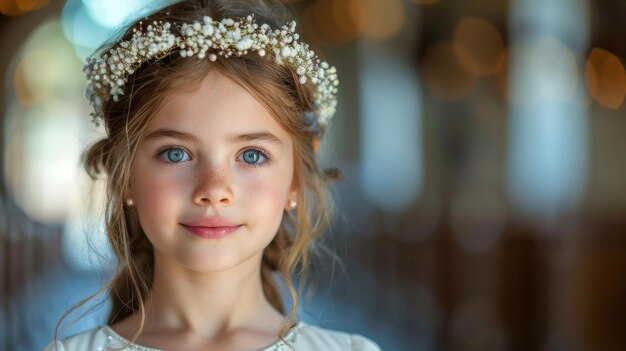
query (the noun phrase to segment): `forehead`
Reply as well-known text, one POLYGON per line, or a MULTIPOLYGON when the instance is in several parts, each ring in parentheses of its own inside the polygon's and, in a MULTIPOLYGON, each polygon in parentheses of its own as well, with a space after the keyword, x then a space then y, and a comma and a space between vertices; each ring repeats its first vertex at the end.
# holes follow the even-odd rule
POLYGON ((174 129, 193 134, 214 138, 245 133, 257 133, 263 131, 270 132, 286 143, 290 140, 290 135, 279 123, 260 101, 243 87, 231 78, 215 69, 197 83, 173 89, 165 95, 163 101, 154 118, 148 127, 146 134, 159 129, 174 129))

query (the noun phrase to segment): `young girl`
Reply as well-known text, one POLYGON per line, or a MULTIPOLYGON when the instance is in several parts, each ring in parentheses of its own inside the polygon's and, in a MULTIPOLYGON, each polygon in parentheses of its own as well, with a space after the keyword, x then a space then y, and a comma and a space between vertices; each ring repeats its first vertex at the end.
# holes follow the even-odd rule
POLYGON ((296 320, 297 294, 290 277, 294 275, 305 276, 312 240, 322 232, 331 220, 325 184, 337 178, 337 173, 321 170, 316 163, 317 146, 335 111, 338 80, 334 68, 319 60, 295 31, 295 22, 287 22, 285 7, 277 0, 237 1, 185 0, 173 4, 131 25, 120 40, 106 46, 84 67, 89 81, 87 95, 94 110, 94 121, 105 125, 108 136, 91 147, 85 155, 86 168, 92 177, 105 173, 108 186, 106 229, 120 267, 108 288, 113 306, 107 325, 65 339, 52 341, 44 350, 98 350, 119 349, 142 350, 379 350, 377 344, 362 336, 327 330, 296 320), (280 275, 294 305, 288 312, 283 306, 275 275, 280 275))

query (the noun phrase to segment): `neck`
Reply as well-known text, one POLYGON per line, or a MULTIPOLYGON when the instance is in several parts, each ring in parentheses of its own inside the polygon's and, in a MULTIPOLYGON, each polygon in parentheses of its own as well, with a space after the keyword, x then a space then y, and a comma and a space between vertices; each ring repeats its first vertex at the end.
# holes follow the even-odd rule
POLYGON ((152 292, 147 302, 147 327, 153 331, 164 330, 172 330, 191 331, 208 336, 215 335, 240 328, 251 328, 263 326, 279 325, 283 317, 270 303, 264 295, 261 279, 261 256, 247 261, 226 271, 203 273, 192 271, 155 252, 155 268, 152 292))

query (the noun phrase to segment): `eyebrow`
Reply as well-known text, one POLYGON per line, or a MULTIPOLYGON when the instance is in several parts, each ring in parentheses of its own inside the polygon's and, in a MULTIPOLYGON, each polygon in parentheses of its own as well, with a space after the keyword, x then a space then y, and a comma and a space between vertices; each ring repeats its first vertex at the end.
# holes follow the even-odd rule
POLYGON ((192 134, 184 132, 168 129, 160 128, 153 131, 146 136, 145 140, 164 138, 167 138, 165 137, 180 139, 188 141, 197 141, 197 138, 192 134))
MULTIPOLYGON (((229 138, 229 141, 234 142, 266 141, 272 143, 282 146, 284 142, 273 134, 265 131, 255 132, 236 135, 229 138)), ((163 128, 159 128, 147 135, 146 140, 163 138, 166 137, 174 138, 192 142, 197 142, 198 138, 192 134, 175 130, 163 128)))
POLYGON ((239 142, 260 141, 265 141, 276 144, 281 146, 284 145, 284 142, 273 134, 268 132, 255 132, 253 133, 249 133, 238 135, 233 136, 229 139, 233 142, 239 142))

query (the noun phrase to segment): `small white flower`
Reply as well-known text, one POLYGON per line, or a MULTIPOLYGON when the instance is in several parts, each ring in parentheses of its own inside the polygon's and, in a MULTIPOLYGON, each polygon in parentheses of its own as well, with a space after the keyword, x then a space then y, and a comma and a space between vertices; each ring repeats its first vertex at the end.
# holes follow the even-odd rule
POLYGON ((239 51, 243 51, 248 49, 251 47, 253 43, 251 39, 247 37, 244 37, 244 38, 240 40, 236 43, 236 47, 239 51))
POLYGON ((211 36, 213 35, 215 31, 215 27, 211 24, 207 24, 202 27, 202 31, 205 36, 211 36))
POLYGON ((266 23, 259 25, 254 22, 254 16, 250 15, 236 20, 227 17, 216 23, 208 16, 204 16, 201 22, 180 25, 180 37, 170 31, 172 24, 168 22, 163 23, 155 21, 144 29, 134 27, 132 38, 128 41, 123 41, 100 57, 87 57, 87 63, 83 69, 89 80, 86 96, 94 108, 93 119, 97 124, 102 118, 101 103, 109 97, 116 101, 124 94, 123 88, 129 77, 142 63, 167 52, 172 48, 177 47, 181 57, 191 57, 196 54, 203 60, 210 50, 217 52, 208 54, 208 60, 213 62, 217 60, 217 54, 226 57, 246 55, 250 50, 257 52, 259 56, 264 57, 269 53, 274 53, 272 58, 277 65, 286 65, 295 70, 299 77, 299 82, 304 85, 308 80, 316 86, 315 101, 319 123, 326 124, 335 112, 338 81, 335 68, 318 59, 308 45, 298 41, 300 37, 295 31, 296 23, 292 21, 278 29, 272 30, 266 23))

